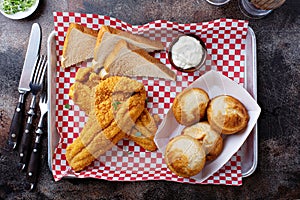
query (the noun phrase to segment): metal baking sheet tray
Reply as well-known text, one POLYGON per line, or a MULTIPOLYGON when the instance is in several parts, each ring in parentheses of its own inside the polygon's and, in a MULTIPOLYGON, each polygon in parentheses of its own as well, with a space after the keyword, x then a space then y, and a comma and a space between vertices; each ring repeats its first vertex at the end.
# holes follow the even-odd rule
MULTIPOLYGON (((55 32, 53 31, 48 38, 48 78, 48 93, 49 99, 48 126, 48 164, 51 171, 52 171, 52 160, 54 152, 59 140, 60 135, 58 134, 57 129, 55 125, 55 91, 56 82, 55 82, 57 74, 56 73, 57 60, 56 49, 55 32)), ((256 41, 255 34, 252 28, 248 26, 248 31, 246 39, 246 43, 245 78, 245 82, 244 86, 251 95, 257 100, 257 72, 256 49, 256 41)), ((255 170, 257 166, 258 158, 258 147, 257 124, 253 129, 249 136, 241 148, 240 153, 242 161, 242 176, 247 177, 251 175, 255 170)))

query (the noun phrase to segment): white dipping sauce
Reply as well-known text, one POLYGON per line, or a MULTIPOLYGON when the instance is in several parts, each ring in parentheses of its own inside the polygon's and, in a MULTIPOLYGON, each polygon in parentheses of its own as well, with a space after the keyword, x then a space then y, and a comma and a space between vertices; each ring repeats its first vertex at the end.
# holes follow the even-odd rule
POLYGON ((204 55, 204 51, 202 46, 199 41, 195 38, 190 36, 181 36, 176 43, 172 46, 171 50, 172 60, 175 65, 183 69, 188 69, 194 67, 195 67, 201 62, 202 58, 204 55))

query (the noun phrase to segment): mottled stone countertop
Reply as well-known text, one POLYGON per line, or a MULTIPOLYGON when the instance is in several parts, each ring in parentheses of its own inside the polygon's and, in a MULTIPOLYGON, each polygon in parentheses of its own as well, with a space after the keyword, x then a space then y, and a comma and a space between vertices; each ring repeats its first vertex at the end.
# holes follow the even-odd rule
POLYGON ((263 19, 249 19, 242 14, 239 8, 237 0, 232 0, 227 4, 220 7, 212 6, 204 0, 142 0, 138 1, 130 0, 79 0, 73 1, 59 0, 47 1, 43 0, 40 4, 36 12, 28 18, 20 20, 11 20, 0 14, 1 27, 0 32, 0 199, 281 199, 300 199, 300 165, 299 161, 300 131, 300 41, 300 19, 299 15, 300 5, 299 0, 289 0, 281 7, 275 10, 263 19), (46 53, 46 44, 48 36, 53 29, 53 11, 66 11, 86 13, 93 13, 111 16, 133 24, 144 24, 158 19, 162 19, 184 23, 207 21, 220 18, 232 18, 249 20, 249 24, 255 32, 257 43, 257 78, 258 102, 262 110, 258 123, 258 165, 255 171, 251 176, 244 178, 242 186, 206 185, 185 184, 163 181, 119 182, 113 182, 91 179, 64 179, 55 183, 47 164, 47 135, 43 140, 43 152, 41 168, 41 172, 36 189, 31 192, 24 190, 25 174, 17 170, 18 158, 17 152, 10 152, 5 149, 9 129, 14 110, 18 100, 18 94, 17 89, 27 46, 28 36, 32 23, 37 22, 42 26, 42 40, 41 53, 46 53))

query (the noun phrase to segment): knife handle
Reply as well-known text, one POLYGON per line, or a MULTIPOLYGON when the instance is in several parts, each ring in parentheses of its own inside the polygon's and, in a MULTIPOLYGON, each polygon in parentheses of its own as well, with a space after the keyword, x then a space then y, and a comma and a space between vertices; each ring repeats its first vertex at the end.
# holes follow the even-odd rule
POLYGON ((27 179, 29 182, 31 186, 31 191, 35 186, 37 181, 38 175, 39 166, 40 162, 41 148, 41 142, 40 144, 41 138, 41 134, 37 134, 36 137, 32 152, 31 153, 29 162, 27 172, 27 179))
POLYGON ((14 149, 18 146, 17 145, 22 128, 24 116, 25 105, 24 103, 26 92, 24 93, 20 93, 19 100, 19 101, 16 107, 12 120, 10 128, 8 141, 8 145, 10 149, 14 149))
POLYGON ((23 133, 21 142, 20 147, 19 153, 20 159, 20 169, 23 170, 24 170, 28 163, 29 155, 31 148, 32 143, 31 143, 33 136, 31 129, 32 129, 32 116, 29 116, 26 124, 24 133, 23 133))

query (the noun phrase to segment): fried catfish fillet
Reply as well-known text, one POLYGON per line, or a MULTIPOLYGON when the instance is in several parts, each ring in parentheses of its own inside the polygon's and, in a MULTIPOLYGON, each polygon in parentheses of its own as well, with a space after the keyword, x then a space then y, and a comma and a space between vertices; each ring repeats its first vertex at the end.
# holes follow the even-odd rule
POLYGON ((67 161, 74 171, 82 171, 85 167, 89 165, 97 158, 113 147, 118 141, 125 137, 125 132, 119 131, 113 138, 109 139, 105 137, 104 133, 99 125, 95 116, 91 115, 88 120, 81 132, 79 137, 74 140, 72 144, 68 145, 66 151, 66 157, 67 161))
POLYGON ((93 89, 98 85, 101 79, 99 75, 99 74, 96 73, 92 67, 88 67, 84 68, 79 68, 77 72, 76 73, 75 79, 75 83, 71 86, 69 92, 69 96, 71 97, 75 104, 79 106, 81 110, 85 112, 87 116, 91 114, 89 113, 93 111, 94 102, 94 98, 93 96, 94 94, 93 89))
MULTIPOLYGON (((93 161, 112 147, 120 140, 122 139, 134 129, 137 120, 144 111, 146 96, 146 92, 143 84, 125 77, 111 77, 103 81, 100 81, 98 85, 94 88, 95 93, 93 98, 95 103, 91 108, 94 108, 94 112, 90 111, 89 119, 79 136, 72 144, 68 145, 66 152, 66 157, 69 164, 73 169, 75 171, 79 171, 90 165, 93 161)), ((138 123, 142 132, 143 121, 151 121, 151 116, 148 112, 149 116, 145 119, 141 119, 138 123)), ((146 135, 153 135, 148 132, 146 135)), ((153 144, 150 144, 152 149, 153 144)))
MULTIPOLYGON (((75 83, 71 86, 69 94, 73 100, 75 104, 79 106, 81 110, 83 110, 88 116, 94 109, 94 90, 101 80, 99 73, 95 69, 91 67, 81 68, 77 71, 75 79, 75 83)), ((154 142, 154 136, 157 130, 157 127, 160 121, 158 115, 152 116, 145 108, 139 117, 136 122, 136 124, 129 133, 127 133, 125 137, 139 145, 145 149, 149 151, 155 151, 157 148, 154 142)), ((99 97, 99 101, 105 101, 110 93, 108 86, 103 85, 102 88, 106 95, 99 97)), ((101 103, 103 107, 102 111, 106 111, 110 105, 109 101, 101 103)), ((112 112, 107 115, 102 114, 102 116, 108 118, 112 119, 113 114, 112 112)), ((116 101, 112 103, 115 109, 118 106, 120 102, 116 101)), ((118 78, 109 81, 112 82, 116 82, 118 78)))
POLYGON ((140 116, 137 120, 135 126, 131 129, 130 133, 125 136, 129 139, 133 141, 145 149, 149 151, 154 151, 158 148, 154 142, 154 137, 157 130, 157 123, 153 117, 151 115, 146 108, 145 108, 140 116))
POLYGON ((119 77, 110 77, 105 80, 100 82, 95 89, 95 106, 94 111, 100 125, 100 127, 104 128, 111 124, 111 131, 105 131, 105 136, 109 139, 115 135, 114 127, 116 126, 124 132, 126 133, 130 131, 133 126, 134 126, 137 119, 141 114, 145 106, 146 92, 143 84, 131 79, 124 77, 119 77))

